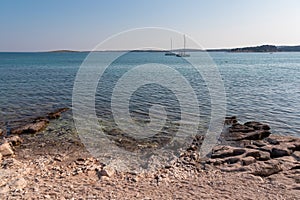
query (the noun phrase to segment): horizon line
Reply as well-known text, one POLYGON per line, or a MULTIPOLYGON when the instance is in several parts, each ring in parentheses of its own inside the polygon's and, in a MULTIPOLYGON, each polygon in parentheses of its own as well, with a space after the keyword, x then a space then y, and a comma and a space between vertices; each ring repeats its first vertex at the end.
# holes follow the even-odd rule
MULTIPOLYGON (((152 48, 154 49, 114 49, 108 50, 110 49, 104 50, 83 50, 65 49, 45 50, 22 51, 0 51, 0 53, 53 53, 58 52, 56 53, 63 52, 76 53, 76 52, 80 53, 87 52, 115 52, 134 51, 170 51, 167 49, 156 49, 152 48)), ((228 50, 241 48, 256 47, 268 45, 272 46, 281 47, 295 47, 300 46, 300 44, 296 45, 283 45, 265 44, 261 44, 259 45, 240 46, 238 47, 224 47, 208 48, 204 49, 196 48, 186 48, 186 50, 205 51, 224 51, 228 50)), ((175 49, 172 51, 179 51, 184 49, 180 48, 179 49, 175 49)))

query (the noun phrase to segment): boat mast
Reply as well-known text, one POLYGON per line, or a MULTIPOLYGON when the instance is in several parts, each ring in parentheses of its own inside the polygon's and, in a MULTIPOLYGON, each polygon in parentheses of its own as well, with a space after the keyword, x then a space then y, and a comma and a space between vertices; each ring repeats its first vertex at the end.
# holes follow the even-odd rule
POLYGON ((185 55, 186 42, 185 35, 184 36, 184 47, 183 54, 185 55))

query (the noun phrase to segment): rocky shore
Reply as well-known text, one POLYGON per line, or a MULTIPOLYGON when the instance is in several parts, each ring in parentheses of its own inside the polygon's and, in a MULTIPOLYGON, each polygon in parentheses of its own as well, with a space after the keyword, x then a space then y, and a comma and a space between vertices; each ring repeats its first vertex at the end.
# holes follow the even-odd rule
POLYGON ((197 152, 203 139, 200 135, 196 136, 190 147, 174 162, 151 173, 128 173, 115 171, 101 163, 87 152, 77 136, 72 134, 67 137, 58 131, 49 137, 43 134, 44 129, 61 115, 66 110, 62 109, 49 114, 45 117, 32 120, 26 124, 11 130, 9 135, 0 127, 0 134, 2 138, 0 144, 0 199, 299 199, 300 193, 300 139, 286 136, 273 135, 270 126, 259 122, 248 122, 240 125, 235 117, 226 118, 224 131, 221 136, 220 143, 212 151, 208 158, 200 158, 197 152))

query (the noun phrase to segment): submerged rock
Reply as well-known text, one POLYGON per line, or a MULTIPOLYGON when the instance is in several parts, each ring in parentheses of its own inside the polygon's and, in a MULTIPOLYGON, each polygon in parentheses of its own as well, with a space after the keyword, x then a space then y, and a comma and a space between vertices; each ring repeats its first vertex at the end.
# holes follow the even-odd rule
POLYGON ((55 111, 48 114, 47 117, 49 119, 56 119, 60 117, 62 113, 67 111, 70 109, 68 108, 63 108, 59 109, 55 111))
POLYGON ((70 109, 68 108, 63 108, 59 109, 54 112, 52 112, 48 114, 44 117, 39 117, 28 123, 19 127, 11 129, 11 134, 15 134, 20 135, 18 134, 34 133, 38 132, 46 128, 49 122, 49 120, 54 119, 56 119, 60 117, 62 113, 70 109))
POLYGON ((259 122, 248 122, 243 125, 238 123, 233 124, 228 130, 228 134, 227 134, 225 139, 228 141, 232 141, 249 140, 261 140, 270 136, 271 132, 270 131, 269 132, 270 128, 267 124, 263 124, 259 122))
POLYGON ((44 118, 40 118, 36 119, 32 122, 17 128, 15 128, 11 130, 11 134, 20 134, 31 133, 35 133, 40 131, 44 129, 48 125, 49 121, 48 119, 44 118))
POLYGON ((225 124, 226 125, 230 125, 238 123, 237 122, 237 117, 235 116, 231 116, 233 117, 225 117, 224 125, 225 124))

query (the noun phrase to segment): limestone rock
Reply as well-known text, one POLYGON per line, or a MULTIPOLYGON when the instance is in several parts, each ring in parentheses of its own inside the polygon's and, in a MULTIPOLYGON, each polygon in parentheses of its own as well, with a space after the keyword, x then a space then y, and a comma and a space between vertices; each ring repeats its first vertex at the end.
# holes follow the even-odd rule
POLYGON ((232 133, 236 132, 243 133, 247 133, 255 131, 256 130, 252 127, 250 127, 237 123, 235 124, 234 124, 229 128, 229 132, 232 133))
POLYGON ((70 109, 68 108, 63 108, 59 109, 55 111, 48 114, 47 117, 49 119, 56 119, 60 117, 62 113, 67 111, 70 109))
POLYGON ((253 157, 246 157, 241 159, 242 165, 249 165, 256 162, 256 159, 253 157))
POLYGON ((280 146, 272 148, 271 155, 272 158, 282 157, 285 156, 289 156, 291 153, 291 151, 286 148, 280 146))
POLYGON ((20 134, 31 133, 35 133, 40 131, 46 127, 48 125, 49 121, 45 118, 38 118, 32 122, 25 125, 11 130, 11 134, 20 134))
POLYGON ((106 166, 104 167, 103 168, 103 169, 98 172, 98 174, 100 177, 104 176, 108 177, 112 177, 114 175, 115 171, 113 168, 106 166))
POLYGON ((260 140, 266 138, 270 136, 271 132, 269 132, 270 128, 267 124, 259 123, 261 122, 257 122, 251 121, 253 122, 248 122, 243 125, 238 123, 233 124, 228 130, 229 132, 226 138, 227 141, 231 141, 250 140, 260 140))
POLYGON ((14 153, 9 143, 6 142, 0 145, 0 153, 4 156, 10 156, 14 154, 14 153))
POLYGON ((265 130, 257 130, 249 131, 248 129, 244 129, 243 132, 235 132, 235 131, 229 134, 229 137, 227 137, 227 140, 237 141, 244 140, 259 140, 263 139, 267 137, 271 134, 269 131, 265 130))
POLYGON ((253 128, 255 130, 270 130, 270 129, 269 125, 258 122, 252 121, 248 122, 247 122, 244 124, 245 126, 253 128))
POLYGON ((10 189, 13 190, 19 190, 25 188, 27 186, 27 182, 23 177, 19 177, 21 178, 18 178, 14 180, 10 183, 10 189))
POLYGON ((23 141, 20 137, 16 135, 13 135, 11 136, 7 138, 6 137, 7 142, 8 142, 13 146, 19 146, 23 141))
POLYGON ((264 177, 268 177, 269 176, 277 173, 282 171, 282 169, 279 162, 274 160, 270 160, 272 161, 260 162, 254 163, 254 164, 250 166, 254 169, 253 170, 252 174, 258 176, 264 177))
POLYGON ((271 153, 263 151, 255 150, 248 150, 247 154, 246 152, 246 157, 252 157, 256 159, 257 160, 264 161, 269 160, 271 159, 270 154, 271 153))
POLYGON ((237 117, 235 116, 231 116, 233 117, 225 117, 224 125, 225 124, 226 125, 230 125, 238 123, 237 122, 237 117))
POLYGON ((212 153, 211 158, 223 158, 228 157, 241 155, 245 153, 246 151, 245 149, 232 147, 230 146, 219 146, 214 148, 212 153))

